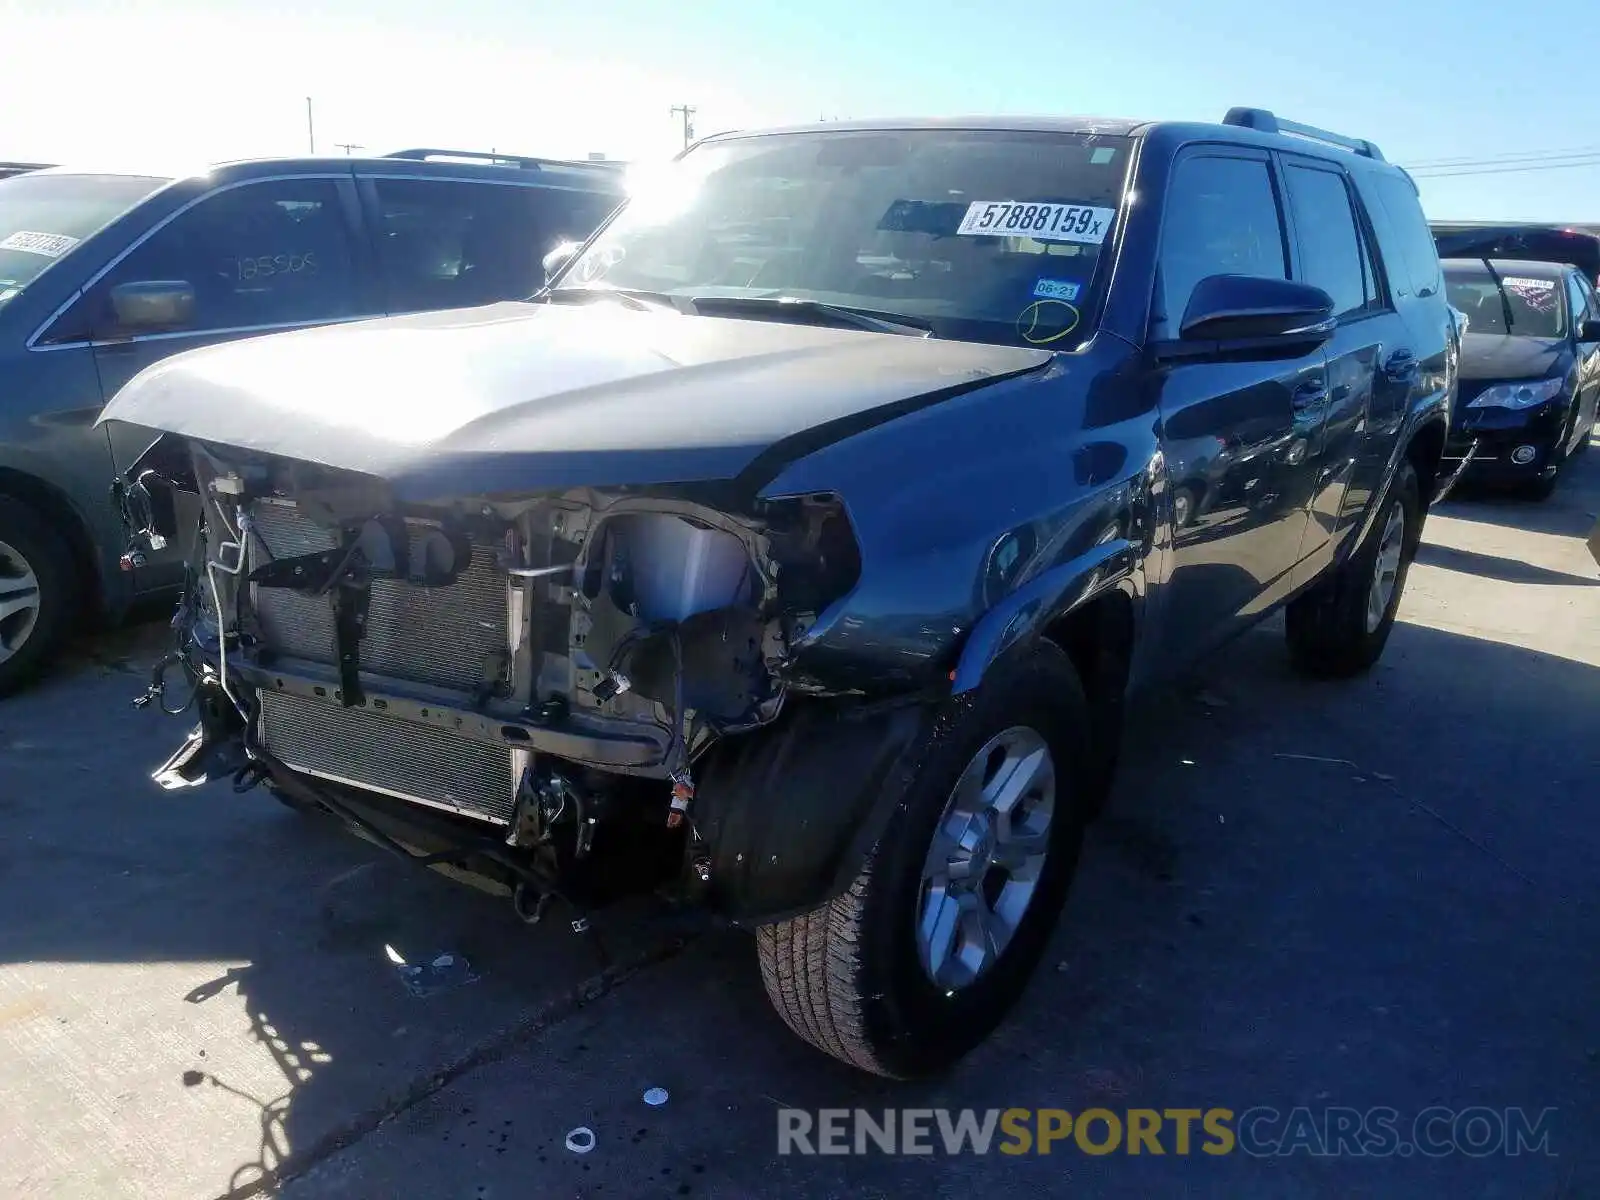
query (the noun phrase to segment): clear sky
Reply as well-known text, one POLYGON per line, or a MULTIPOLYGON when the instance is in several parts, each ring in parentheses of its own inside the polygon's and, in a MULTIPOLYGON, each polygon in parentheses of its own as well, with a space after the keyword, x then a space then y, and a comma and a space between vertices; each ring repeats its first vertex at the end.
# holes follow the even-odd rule
POLYGON ((0 0, 0 159, 190 166, 217 159, 306 151, 306 95, 314 97, 318 151, 338 153, 335 142, 360 143, 373 153, 422 144, 576 157, 593 150, 628 159, 671 153, 682 139, 671 105, 695 104, 697 132, 830 117, 1040 112, 1217 120, 1229 105, 1244 104, 1375 140, 1390 159, 1415 168, 1430 217, 1600 221, 1600 111, 1595 30, 1575 4, 1525 0, 1512 10, 1490 0, 1348 0, 1318 5, 1120 0, 1097 4, 852 0, 521 0, 136 0, 0 0))

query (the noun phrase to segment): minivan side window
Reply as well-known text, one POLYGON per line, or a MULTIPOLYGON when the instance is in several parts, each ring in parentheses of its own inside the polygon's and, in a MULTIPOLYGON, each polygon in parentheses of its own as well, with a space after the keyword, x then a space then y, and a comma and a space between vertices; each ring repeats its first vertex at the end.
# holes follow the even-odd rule
POLYGON ((1191 155, 1178 161, 1169 186, 1160 248, 1160 297, 1170 334, 1175 335, 1196 283, 1216 273, 1288 278, 1281 219, 1269 167, 1264 159, 1213 155, 1191 155))
POLYGON ((1582 323, 1592 315, 1589 311, 1588 296, 1578 276, 1568 272, 1565 279, 1571 313, 1570 312, 1571 328, 1575 335, 1581 332, 1582 323))
POLYGON ((357 289, 347 225, 334 180, 290 179, 238 185, 211 195, 180 214, 138 246, 100 281, 90 299, 92 328, 97 336, 115 333, 109 293, 118 284, 141 281, 185 281, 195 294, 194 317, 188 329, 197 332, 298 324, 357 315, 357 289))
POLYGON ((1384 173, 1368 178, 1395 234, 1402 263, 1389 263, 1391 272, 1397 273, 1402 265, 1412 294, 1420 298, 1437 294, 1442 284, 1442 274, 1436 246, 1412 183, 1398 174, 1384 173))
POLYGON ((1288 194, 1300 256, 1300 274, 1304 282, 1323 289, 1333 298, 1335 317, 1351 316, 1378 304, 1361 232, 1343 176, 1338 172, 1290 163, 1285 173, 1288 194))
POLYGON ((531 296, 543 283, 542 258, 563 240, 583 240, 618 201, 616 197, 582 191, 523 185, 469 183, 421 179, 378 179, 373 182, 378 202, 376 229, 379 262, 384 275, 390 313, 466 307, 531 296))

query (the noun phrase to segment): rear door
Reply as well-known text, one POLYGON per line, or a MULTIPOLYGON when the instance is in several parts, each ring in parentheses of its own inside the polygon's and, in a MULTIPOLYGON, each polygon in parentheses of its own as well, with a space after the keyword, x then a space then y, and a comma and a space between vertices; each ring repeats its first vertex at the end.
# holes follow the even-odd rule
POLYGON ((391 174, 374 171, 359 175, 359 188, 382 280, 385 308, 391 313, 461 308, 529 297, 543 285, 543 256, 565 240, 583 240, 619 202, 615 196, 575 189, 535 184, 391 174))
POLYGON ((1295 255, 1295 277, 1323 289, 1332 297, 1339 326, 1327 348, 1328 384, 1321 414, 1306 413, 1306 463, 1313 473, 1307 526, 1295 575, 1296 586, 1315 576, 1332 560, 1345 519, 1347 494, 1380 372, 1404 379, 1415 375, 1420 366, 1408 343, 1406 325, 1385 297, 1375 269, 1372 236, 1364 214, 1343 170, 1335 163, 1309 157, 1281 155, 1295 255))
MULTIPOLYGON (((1231 635, 1287 594, 1306 528, 1315 468, 1305 457, 1309 439, 1321 426, 1326 409, 1327 375, 1325 355, 1321 350, 1293 359, 1176 362, 1158 375, 1164 452, 1172 496, 1173 542, 1162 601, 1161 648, 1166 659, 1187 658, 1231 635)), ((1152 338, 1174 338, 1196 283, 1208 276, 1227 273, 1288 279, 1290 264, 1277 175, 1270 155, 1238 146, 1187 150, 1175 163, 1164 209, 1152 338)))
MULTIPOLYGON (((207 193, 157 225, 91 281, 79 303, 62 318, 67 329, 82 328, 91 339, 102 398, 107 401, 139 371, 173 354, 223 341, 381 313, 354 234, 357 209, 351 176, 332 173, 261 178, 227 185, 207 193), (110 297, 112 289, 126 282, 184 281, 196 296, 191 322, 168 332, 128 334, 118 328, 110 297)), ((154 439, 156 432, 117 423, 107 426, 118 471, 125 470, 154 439)), ((168 586, 179 578, 186 539, 151 558, 137 581, 141 589, 168 586)))

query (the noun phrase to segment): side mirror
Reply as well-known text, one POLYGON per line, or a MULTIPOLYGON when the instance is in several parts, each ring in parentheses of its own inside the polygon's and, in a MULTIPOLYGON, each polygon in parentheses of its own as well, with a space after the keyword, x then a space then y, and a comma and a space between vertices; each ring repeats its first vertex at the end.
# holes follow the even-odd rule
POLYGON ((1329 339, 1336 329, 1332 298, 1322 289, 1303 283, 1273 278, 1235 275, 1213 275, 1197 282, 1179 327, 1182 342, 1223 343, 1279 343, 1286 350, 1297 347, 1309 352, 1329 339))
POLYGON ((542 263, 544 274, 544 281, 547 286, 566 267, 581 248, 581 243, 573 241, 563 241, 543 257, 542 263))
POLYGON ((117 334, 131 334, 153 332, 168 332, 185 328, 192 324, 196 297, 192 285, 185 281, 141 281, 119 284, 110 290, 110 303, 117 334))
POLYGON ((1600 320, 1590 319, 1583 322, 1580 326, 1577 340, 1585 343, 1600 342, 1600 320))

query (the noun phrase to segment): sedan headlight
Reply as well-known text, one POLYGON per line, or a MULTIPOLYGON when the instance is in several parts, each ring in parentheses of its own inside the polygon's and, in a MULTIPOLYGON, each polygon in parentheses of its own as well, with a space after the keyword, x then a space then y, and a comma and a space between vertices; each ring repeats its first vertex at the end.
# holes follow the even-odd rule
POLYGON ((1541 380, 1495 385, 1485 390, 1467 404, 1468 408, 1488 408, 1527 409, 1543 403, 1555 397, 1562 389, 1564 381, 1561 377, 1541 380))

